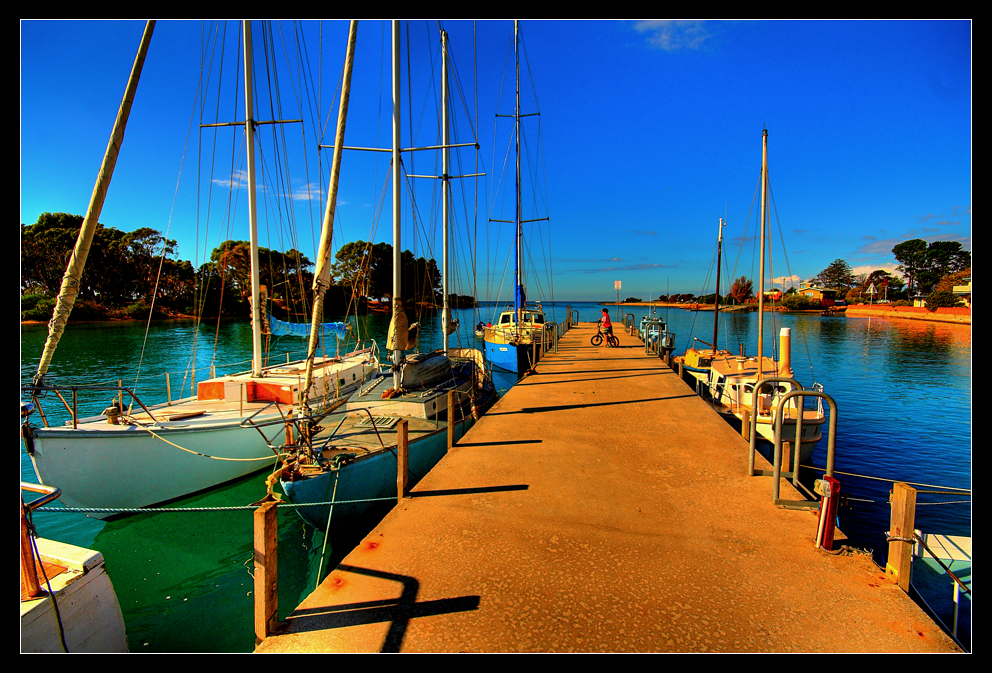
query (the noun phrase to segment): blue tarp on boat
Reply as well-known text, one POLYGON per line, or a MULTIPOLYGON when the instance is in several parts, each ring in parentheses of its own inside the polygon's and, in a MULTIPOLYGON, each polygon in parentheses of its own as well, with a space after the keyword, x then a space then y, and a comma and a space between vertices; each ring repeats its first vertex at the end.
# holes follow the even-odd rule
MULTIPOLYGON (((307 323, 295 323, 287 322, 276 319, 270 314, 269 319, 271 334, 275 336, 294 336, 305 339, 309 337, 311 324, 307 323)), ((321 324, 322 332, 332 334, 339 340, 343 340, 346 336, 347 328, 346 324, 342 322, 332 322, 321 324)))

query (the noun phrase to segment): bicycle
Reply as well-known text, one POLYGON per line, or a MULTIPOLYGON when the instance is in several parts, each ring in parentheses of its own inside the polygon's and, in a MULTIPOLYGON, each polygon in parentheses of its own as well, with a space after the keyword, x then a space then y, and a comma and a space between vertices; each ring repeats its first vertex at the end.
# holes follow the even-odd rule
POLYGON ((591 344, 594 346, 598 346, 603 343, 604 337, 606 337, 607 347, 612 347, 617 348, 620 344, 618 337, 612 333, 608 334, 602 331, 602 325, 600 321, 598 324, 598 332, 591 339, 591 344))

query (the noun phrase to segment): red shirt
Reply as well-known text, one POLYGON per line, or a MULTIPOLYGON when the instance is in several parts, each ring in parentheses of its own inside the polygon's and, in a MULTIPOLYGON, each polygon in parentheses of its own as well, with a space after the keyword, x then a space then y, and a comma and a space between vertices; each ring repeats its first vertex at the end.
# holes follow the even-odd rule
POLYGON ((602 325, 604 329, 610 327, 611 327, 611 322, 608 314, 604 313, 602 319, 602 325))

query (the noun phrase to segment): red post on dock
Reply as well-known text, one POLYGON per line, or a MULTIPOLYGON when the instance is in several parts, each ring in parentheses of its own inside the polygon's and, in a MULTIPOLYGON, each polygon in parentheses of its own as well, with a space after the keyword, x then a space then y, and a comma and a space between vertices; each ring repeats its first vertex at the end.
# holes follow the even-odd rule
POLYGON ((37 562, 33 550, 26 514, 26 509, 22 495, 21 499, 20 530, 21 548, 20 559, 22 583, 25 596, 29 598, 37 597, 43 593, 40 587, 37 570, 37 562))

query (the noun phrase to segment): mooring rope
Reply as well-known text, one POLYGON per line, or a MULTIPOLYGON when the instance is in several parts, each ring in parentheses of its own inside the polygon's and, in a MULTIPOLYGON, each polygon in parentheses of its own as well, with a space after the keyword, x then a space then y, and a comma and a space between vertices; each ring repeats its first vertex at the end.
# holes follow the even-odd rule
POLYGON ((248 462, 272 460, 278 457, 275 455, 267 456, 256 458, 233 458, 213 456, 188 449, 172 442, 157 434, 148 428, 143 426, 139 426, 154 437, 176 448, 188 453, 216 460, 238 462, 248 462))
MULTIPOLYGON (((259 509, 257 505, 244 505, 242 506, 184 508, 155 508, 151 507, 139 508, 59 508, 43 506, 34 510, 41 512, 66 513, 154 513, 177 512, 240 511, 259 509)), ((361 499, 342 501, 307 503, 299 503, 277 502, 278 507, 296 508, 354 504, 395 501, 396 497, 361 499)))

